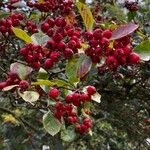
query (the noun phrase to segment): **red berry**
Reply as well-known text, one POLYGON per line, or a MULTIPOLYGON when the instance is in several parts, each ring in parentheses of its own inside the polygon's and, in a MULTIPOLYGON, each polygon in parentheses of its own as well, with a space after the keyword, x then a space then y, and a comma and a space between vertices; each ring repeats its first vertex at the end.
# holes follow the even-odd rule
POLYGON ((49 90, 51 91, 48 92, 48 96, 51 98, 56 99, 59 95, 59 90, 57 88, 53 88, 49 90))
POLYGON ((66 44, 64 42, 60 41, 57 45, 57 49, 60 51, 64 50, 66 46, 66 44))
POLYGON ((70 40, 68 43, 68 47, 73 49, 76 48, 76 42, 74 40, 70 40))
POLYGON ((98 40, 99 39, 100 39, 102 34, 102 30, 100 29, 96 29, 93 33, 94 38, 98 40))
POLYGON ((66 103, 70 103, 73 102, 72 95, 70 95, 72 94, 68 95, 65 97, 66 103))
POLYGON ((19 84, 20 89, 25 91, 26 90, 28 89, 29 85, 28 81, 24 80, 21 80, 19 84))
POLYGON ((102 32, 102 36, 108 39, 110 39, 112 35, 112 31, 108 30, 106 30, 102 32))
POLYGON ((44 23, 41 25, 41 29, 44 33, 48 31, 49 27, 49 24, 48 23, 44 23))
POLYGON ((92 121, 88 118, 84 118, 83 120, 83 124, 87 126, 89 129, 92 125, 92 121))
POLYGON ((128 62, 130 64, 135 64, 139 62, 140 60, 140 56, 136 53, 132 53, 129 55, 128 62))
POLYGON ((85 32, 84 36, 87 40, 91 40, 93 37, 93 33, 89 31, 90 32, 85 32))
POLYGON ((68 59, 72 57, 74 53, 72 49, 68 48, 66 48, 63 53, 65 58, 68 59))
POLYGON ((33 68, 38 69, 41 67, 41 64, 38 60, 37 62, 33 62, 32 64, 33 68))
POLYGON ((59 53, 54 51, 54 53, 53 51, 50 55, 51 60, 54 62, 58 62, 60 55, 59 53))
POLYGON ((89 95, 84 93, 80 95, 80 100, 83 102, 91 100, 90 99, 89 95))
POLYGON ((88 86, 87 89, 88 94, 91 95, 95 94, 96 92, 96 88, 93 86, 88 86))
POLYGON ((6 82, 0 82, 0 89, 2 89, 6 87, 7 85, 8 87, 8 83, 6 82))
POLYGON ((51 49, 54 49, 56 46, 56 42, 55 41, 51 39, 52 40, 48 40, 47 43, 47 47, 51 49))
POLYGON ((50 58, 48 59, 46 59, 44 63, 44 67, 47 69, 48 69, 52 68, 54 63, 53 62, 50 58))
POLYGON ((114 56, 108 56, 106 59, 106 65, 107 65, 109 69, 114 69, 118 67, 118 62, 114 56))

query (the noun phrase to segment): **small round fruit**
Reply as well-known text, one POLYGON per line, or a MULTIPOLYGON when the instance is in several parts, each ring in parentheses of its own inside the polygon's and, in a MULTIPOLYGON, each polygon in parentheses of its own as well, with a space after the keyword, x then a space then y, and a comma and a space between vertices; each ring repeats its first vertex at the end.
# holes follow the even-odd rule
POLYGON ((53 88, 49 90, 48 95, 50 98, 56 99, 59 95, 59 90, 57 88, 53 88))
POLYGON ((91 95, 95 94, 96 92, 96 88, 93 86, 88 86, 87 89, 88 94, 91 95))

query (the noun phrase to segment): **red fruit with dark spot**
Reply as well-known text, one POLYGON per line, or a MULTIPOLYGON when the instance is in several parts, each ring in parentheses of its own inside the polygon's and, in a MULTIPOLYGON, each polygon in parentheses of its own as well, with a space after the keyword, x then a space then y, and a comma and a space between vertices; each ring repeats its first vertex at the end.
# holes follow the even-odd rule
POLYGON ((88 94, 91 95, 95 94, 96 92, 96 88, 93 86, 88 86, 87 89, 88 94))
POLYGON ((20 89, 24 91, 28 89, 29 88, 29 84, 27 80, 21 80, 19 84, 20 89))
POLYGON ((51 91, 48 92, 48 96, 51 98, 56 99, 59 95, 59 90, 57 88, 53 88, 49 90, 51 91))
POLYGON ((53 36, 54 31, 52 30, 54 29, 50 29, 47 31, 47 35, 51 37, 52 36, 53 36))
POLYGON ((47 47, 51 49, 54 49, 56 46, 56 42, 55 41, 51 39, 52 40, 48 40, 47 43, 47 47))

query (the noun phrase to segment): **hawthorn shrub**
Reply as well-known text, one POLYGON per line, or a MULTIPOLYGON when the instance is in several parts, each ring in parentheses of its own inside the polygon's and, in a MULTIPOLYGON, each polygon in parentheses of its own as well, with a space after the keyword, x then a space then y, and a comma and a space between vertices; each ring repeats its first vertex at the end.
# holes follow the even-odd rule
POLYGON ((77 2, 70 0, 57 0, 27 1, 12 0, 10 1, 2 1, 0 4, 1 8, 0 23, 0 57, 1 80, 0 84, 1 96, 0 107, 2 127, 1 128, 1 149, 39 149, 46 145, 51 149, 69 149, 82 149, 82 142, 87 149, 108 149, 107 145, 113 149, 121 149, 125 147, 125 143, 129 143, 126 147, 130 145, 132 149, 136 148, 135 145, 143 144, 149 137, 150 113, 149 109, 150 83, 149 79, 150 73, 150 61, 141 59, 139 54, 135 52, 145 49, 149 49, 149 38, 135 20, 133 15, 138 9, 137 3, 125 3, 124 5, 129 11, 128 17, 129 21, 120 22, 112 16, 107 17, 108 13, 107 8, 119 10, 116 4, 107 3, 106 8, 102 2, 101 6, 97 1, 90 5, 81 2, 77 2), (143 39, 142 43, 135 44, 139 38, 143 39), (118 143, 117 144, 111 139, 115 139, 118 143), (125 142, 119 142, 119 139, 125 142), (114 133, 111 129, 114 128, 114 133), (98 142, 96 142, 98 136, 98 142))

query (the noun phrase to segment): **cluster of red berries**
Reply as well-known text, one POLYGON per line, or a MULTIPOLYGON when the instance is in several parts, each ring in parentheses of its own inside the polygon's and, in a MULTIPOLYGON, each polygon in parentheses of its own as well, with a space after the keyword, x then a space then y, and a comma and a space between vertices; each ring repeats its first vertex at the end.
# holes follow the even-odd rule
POLYGON ((18 75, 14 73, 9 72, 7 76, 7 77, 6 81, 0 83, 0 89, 2 89, 6 87, 11 85, 15 85, 20 83, 20 79, 18 75))
POLYGON ((58 51, 62 53, 66 59, 71 58, 73 54, 78 52, 78 48, 81 48, 81 42, 80 38, 81 34, 81 29, 77 27, 74 27, 67 25, 66 20, 63 18, 59 17, 55 19, 49 18, 44 22, 43 22, 41 26, 41 30, 45 33, 51 38, 47 43, 47 47, 52 50, 54 51, 58 51))
POLYGON ((106 58, 106 64, 109 68, 110 69, 115 69, 120 65, 131 64, 135 64, 139 62, 140 60, 140 56, 138 54, 134 53, 132 48, 130 44, 130 38, 131 37, 128 36, 124 37, 120 39, 114 41, 113 48, 108 48, 106 54, 104 55, 108 56, 106 58))
POLYGON ((41 67, 41 64, 45 55, 46 51, 45 50, 42 46, 33 44, 26 44, 26 45, 25 47, 20 49, 20 54, 25 58, 26 62, 30 64, 33 68, 38 69, 41 67))
MULTIPOLYGON (((27 44, 24 48, 20 49, 20 52, 21 54, 30 65, 34 68, 39 69, 41 66, 45 68, 45 69, 49 69, 53 67, 54 63, 58 62, 61 55, 61 54, 67 59, 71 58, 73 55, 73 54, 78 52, 78 48, 82 47, 81 46, 81 38, 80 40, 81 33, 81 29, 77 27, 72 28, 71 26, 68 26, 64 18, 57 17, 55 20, 51 18, 47 18, 46 21, 41 24, 41 30, 48 35, 51 39, 47 41, 47 42, 44 49, 42 46, 31 44, 27 44)), ((28 22, 29 27, 30 29, 31 22, 28 22)), ((36 27, 35 30, 36 32, 36 27)))
POLYGON ((112 35, 112 31, 110 30, 104 30, 103 32, 103 30, 99 28, 97 29, 96 29, 92 32, 85 32, 84 36, 87 41, 89 45, 89 46, 85 51, 86 54, 91 57, 91 58, 94 64, 95 63, 99 63, 105 50, 109 47, 109 40, 112 35))
POLYGON ((87 89, 87 93, 81 92, 73 92, 73 93, 66 96, 65 99, 65 103, 59 101, 60 92, 57 88, 53 88, 48 92, 48 96, 56 101, 55 107, 54 116, 61 121, 61 120, 63 116, 64 121, 67 123, 71 124, 75 124, 76 122, 76 131, 80 133, 81 134, 86 132, 92 125, 92 123, 90 119, 86 118, 83 119, 83 124, 79 124, 79 119, 77 114, 74 108, 77 108, 83 103, 91 100, 91 96, 96 93, 96 88, 93 86, 88 86, 87 89))
POLYGON ((25 26, 29 32, 29 33, 33 34, 39 31, 38 30, 36 23, 32 22, 34 21, 29 20, 27 22, 26 20, 26 25, 25 26))
POLYGON ((49 69, 53 67, 54 63, 58 62, 59 60, 60 55, 59 52, 48 50, 44 49, 42 46, 33 44, 26 44, 26 46, 20 49, 20 54, 25 58, 26 62, 32 66, 33 68, 38 69, 41 67, 44 67, 45 69, 49 69))
POLYGON ((29 7, 33 7, 37 9, 42 12, 57 11, 61 12, 63 15, 64 13, 67 14, 72 10, 73 4, 73 0, 66 0, 68 1, 62 0, 45 0, 42 2, 33 2, 35 3, 31 2, 27 2, 27 4, 29 7))
POLYGON ((7 76, 7 77, 6 81, 0 82, 0 89, 2 89, 8 86, 14 85, 18 85, 21 90, 24 91, 28 89, 29 85, 28 81, 26 80, 21 80, 17 74, 15 73, 9 72, 7 76))
POLYGON ((19 14, 13 14, 9 16, 9 17, 5 19, 6 18, 2 18, 0 21, 0 32, 4 34, 4 33, 9 32, 7 33, 12 33, 11 26, 15 26, 13 27, 18 26, 20 26, 21 22, 24 18, 22 14, 18 13, 19 14))
POLYGON ((139 55, 133 52, 132 53, 132 48, 130 45, 131 41, 130 40, 130 36, 127 36, 114 41, 113 46, 112 48, 109 47, 110 43, 110 39, 112 35, 112 31, 110 30, 106 30, 96 29, 92 32, 86 32, 84 35, 85 37, 88 41, 89 46, 85 51, 86 54, 92 58, 93 63, 99 63, 102 57, 105 57, 105 65, 111 70, 116 69, 118 66, 128 64, 134 64, 138 63, 140 59, 139 55))
POLYGON ((78 133, 83 134, 87 132, 92 126, 92 122, 91 119, 87 118, 85 118, 84 117, 83 122, 82 124, 77 124, 75 128, 78 133))

